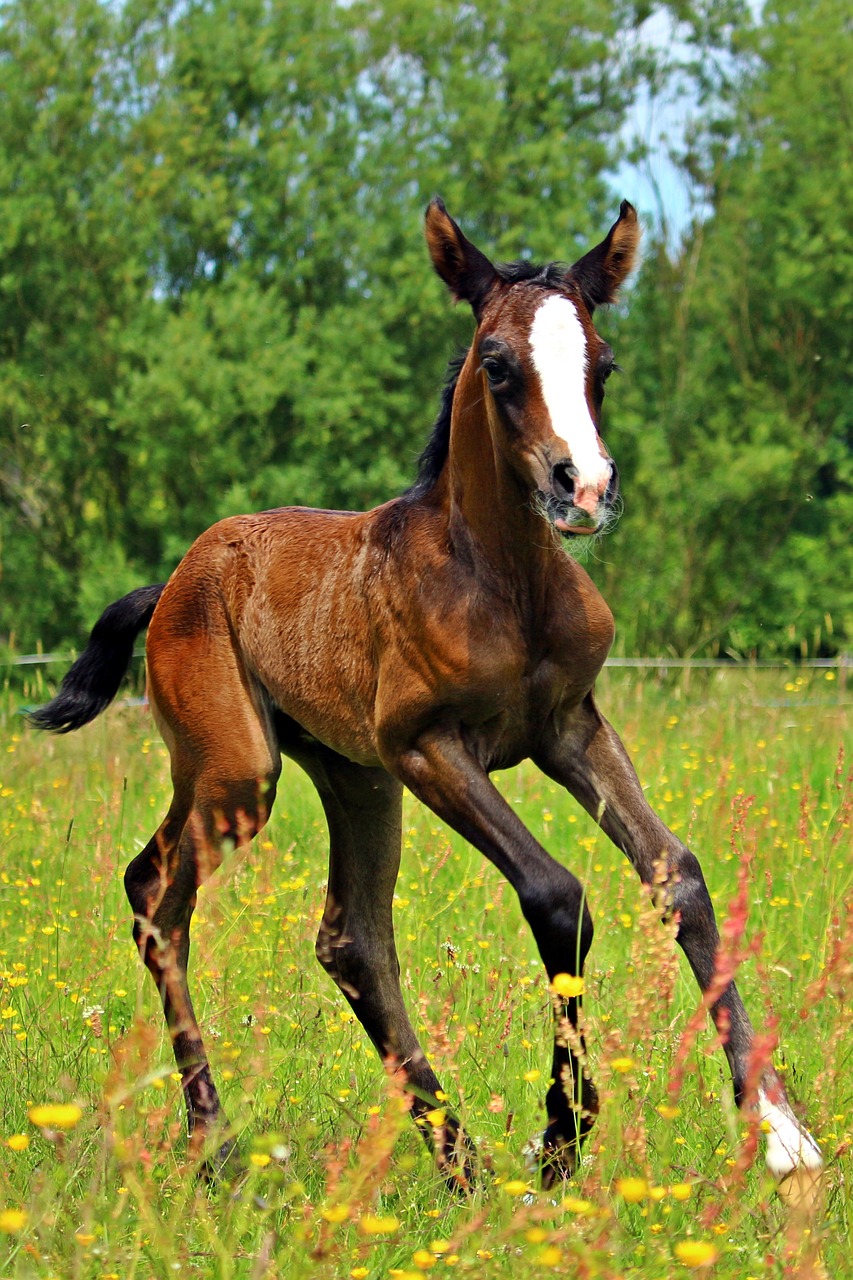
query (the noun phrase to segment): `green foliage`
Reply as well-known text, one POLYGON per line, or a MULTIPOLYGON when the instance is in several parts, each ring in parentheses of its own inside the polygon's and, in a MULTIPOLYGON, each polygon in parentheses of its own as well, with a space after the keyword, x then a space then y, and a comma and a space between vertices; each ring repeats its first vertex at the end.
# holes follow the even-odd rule
POLYGON ((0 14, 0 164, 6 193, 0 255, 0 633, 22 648, 81 641, 101 607, 126 588, 166 577, 193 538, 221 514, 285 504, 363 507, 385 500, 406 485, 429 429, 446 360, 470 332, 470 317, 452 313, 422 249, 420 218, 427 199, 439 190, 473 237, 498 256, 573 257, 607 226, 617 204, 605 181, 621 156, 624 116, 640 85, 677 82, 725 123, 694 139, 683 166, 704 185, 712 213, 672 259, 653 241, 628 317, 602 320, 631 376, 613 391, 617 408, 607 434, 623 475, 627 514, 595 570, 616 606, 624 649, 695 651, 709 644, 751 652, 839 646, 850 629, 850 426, 846 388, 852 296, 844 219, 849 104, 843 52, 851 41, 839 0, 771 7, 755 29, 739 4, 667 6, 687 37, 685 60, 642 43, 650 7, 617 0, 567 7, 558 0, 485 4, 242 0, 9 0, 0 14))
POLYGON ((77 629, 76 597, 83 576, 121 558, 122 475, 111 423, 113 392, 123 373, 130 333, 141 323, 149 303, 142 240, 123 182, 122 136, 125 131, 120 82, 109 65, 115 42, 115 21, 111 9, 98 3, 48 0, 38 5, 4 5, 0 30, 0 89, 4 105, 0 138, 0 158, 5 196, 0 246, 0 544, 3 558, 4 629, 25 638, 49 640, 77 629))
POLYGON ((742 654, 835 650, 853 630, 853 430, 848 373, 853 351, 853 260, 849 252, 849 141, 851 36, 847 8, 837 0, 809 6, 787 2, 766 6, 761 27, 741 33, 741 52, 748 61, 730 120, 706 139, 705 174, 713 216, 693 229, 674 264, 653 244, 623 332, 632 378, 611 443, 619 457, 623 444, 630 458, 626 517, 614 540, 611 592, 617 612, 635 620, 629 647, 696 652, 708 646, 742 654))
POLYGON ((502 252, 552 253, 555 239, 571 254, 579 237, 605 218, 604 168, 629 96, 630 65, 607 52, 614 33, 633 22, 630 4, 590 6, 569 25, 557 0, 531 11, 514 0, 491 6, 314 3, 132 1, 120 6, 89 0, 11 0, 0 18, 5 113, 0 142, 10 195, 0 250, 0 332, 2 339, 0 478, 4 600, 1 627, 25 644, 79 637, 90 623, 93 596, 105 604, 119 586, 167 574, 193 537, 221 513, 279 502, 363 506, 390 496, 404 484, 425 439, 443 363, 467 330, 463 316, 451 321, 440 286, 431 279, 419 231, 422 207, 439 187, 479 234, 502 252))

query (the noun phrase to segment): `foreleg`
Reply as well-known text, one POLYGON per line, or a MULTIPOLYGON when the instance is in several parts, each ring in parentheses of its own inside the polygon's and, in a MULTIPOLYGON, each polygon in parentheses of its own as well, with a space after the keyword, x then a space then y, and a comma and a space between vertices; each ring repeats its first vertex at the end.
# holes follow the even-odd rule
POLYGON ((717 968, 720 937, 711 901, 698 859, 662 822, 647 803, 635 771, 619 737, 598 711, 590 695, 559 733, 547 737, 535 760, 544 772, 567 787, 630 860, 644 883, 652 887, 661 861, 665 867, 664 912, 678 919, 677 939, 686 956, 719 1031, 731 1071, 737 1105, 754 1105, 768 1127, 766 1156, 768 1167, 780 1184, 791 1177, 796 1183, 816 1181, 823 1162, 815 1140, 796 1118, 779 1075, 769 1066, 762 1071, 754 1096, 748 1097, 754 1031, 734 980, 720 984, 717 968))
MULTIPOLYGON (((554 860, 526 829, 457 734, 439 732, 421 735, 416 745, 400 753, 393 764, 398 775, 420 799, 493 862, 515 889, 522 911, 531 928, 551 983, 559 974, 580 978, 594 929, 582 886, 576 877, 554 860)), ((597 1096, 585 1065, 585 1052, 578 1022, 578 998, 573 996, 564 1002, 556 1028, 551 1082, 547 1095, 548 1124, 544 1135, 543 1180, 547 1186, 557 1175, 573 1171, 581 1142, 597 1114, 597 1096)))

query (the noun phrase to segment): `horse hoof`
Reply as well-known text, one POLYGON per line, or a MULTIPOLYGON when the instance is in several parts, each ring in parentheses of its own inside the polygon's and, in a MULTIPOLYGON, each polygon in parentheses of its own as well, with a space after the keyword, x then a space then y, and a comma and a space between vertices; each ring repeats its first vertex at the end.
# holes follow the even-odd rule
POLYGON ((810 1168, 800 1165, 795 1168, 777 1183, 778 1195, 788 1210, 796 1215, 810 1219, 815 1218, 819 1213, 823 1196, 823 1170, 810 1168))
POLYGON ((438 1167, 449 1190, 459 1197, 472 1194, 481 1179, 477 1168, 476 1151, 470 1139, 460 1131, 452 1145, 448 1144, 439 1153, 437 1159, 438 1167))
POLYGON ((475 1146, 454 1115, 445 1115, 441 1123, 434 1123, 424 1115, 416 1117, 416 1123, 427 1146, 433 1154, 437 1168, 449 1190, 458 1195, 471 1194, 478 1180, 478 1154, 475 1146))
POLYGON ((216 1145, 215 1137, 202 1138, 200 1142, 194 1133, 190 1141, 189 1159, 194 1164, 198 1178, 211 1185, 218 1185, 232 1182, 244 1172, 236 1142, 233 1138, 228 1138, 216 1145))
POLYGON ((538 1161, 543 1190, 550 1190, 558 1183, 572 1178, 577 1170, 578 1160, 578 1141, 567 1140, 557 1126, 549 1125, 542 1138, 538 1161))

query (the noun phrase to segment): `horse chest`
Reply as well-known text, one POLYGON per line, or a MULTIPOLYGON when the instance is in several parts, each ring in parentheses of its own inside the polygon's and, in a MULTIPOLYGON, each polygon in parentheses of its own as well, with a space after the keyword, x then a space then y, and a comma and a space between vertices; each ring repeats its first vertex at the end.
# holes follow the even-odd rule
POLYGON ((552 662, 544 660, 522 675, 494 681, 488 691, 481 689, 479 696, 461 702, 459 707, 461 728, 472 752, 487 769, 509 767, 534 754, 544 728, 567 709, 578 705, 589 691, 592 681, 586 678, 577 679, 552 662))
POLYGON ((607 651, 611 635, 609 627, 590 628, 587 611, 562 607, 554 617, 538 614, 531 624, 518 610, 503 608, 497 602, 447 626, 441 638, 429 636, 430 642, 416 647, 417 674, 408 661, 405 666, 413 697, 399 726, 404 732, 442 721, 460 729, 473 755, 488 769, 507 767, 533 754, 546 726, 580 703, 591 689, 607 651))
POLYGON ((535 717, 540 717, 562 702, 582 699, 593 685, 611 647, 614 631, 613 617, 604 599, 585 574, 578 579, 578 566, 571 562, 571 574, 559 581, 537 602, 537 606, 511 615, 497 611, 483 620, 484 651, 493 657, 492 677, 495 685, 515 689, 520 708, 535 717))

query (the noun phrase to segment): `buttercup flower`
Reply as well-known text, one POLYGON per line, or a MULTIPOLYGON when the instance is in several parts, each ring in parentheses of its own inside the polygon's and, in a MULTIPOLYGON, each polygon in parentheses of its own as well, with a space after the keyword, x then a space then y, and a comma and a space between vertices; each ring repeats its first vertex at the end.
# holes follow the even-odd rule
POLYGON ((712 1265, 718 1255, 718 1250, 715 1245, 707 1241, 697 1240, 685 1240, 676 1244, 675 1249, 676 1256, 683 1265, 691 1269, 701 1269, 712 1265))
POLYGON ((639 1203, 647 1197, 649 1189, 646 1179, 634 1177, 617 1178, 616 1185, 617 1191, 627 1203, 632 1204, 639 1203))
POLYGON ((553 992, 564 999, 576 998, 584 993, 584 978, 562 973, 555 975, 551 985, 553 992))
POLYGON ((82 1116, 82 1110, 78 1105, 70 1103, 58 1103, 36 1105, 30 1108, 28 1114, 32 1123, 42 1128, 69 1130, 73 1129, 78 1123, 82 1116))
POLYGON ((370 1235, 389 1234, 395 1232, 399 1226, 399 1220, 392 1216, 381 1216, 370 1214, 365 1214, 358 1224, 360 1233, 370 1235))
POLYGON ((24 1228, 28 1220, 28 1215, 26 1211, 20 1209, 8 1208, 0 1211, 0 1232, 8 1234, 17 1234, 24 1228))

